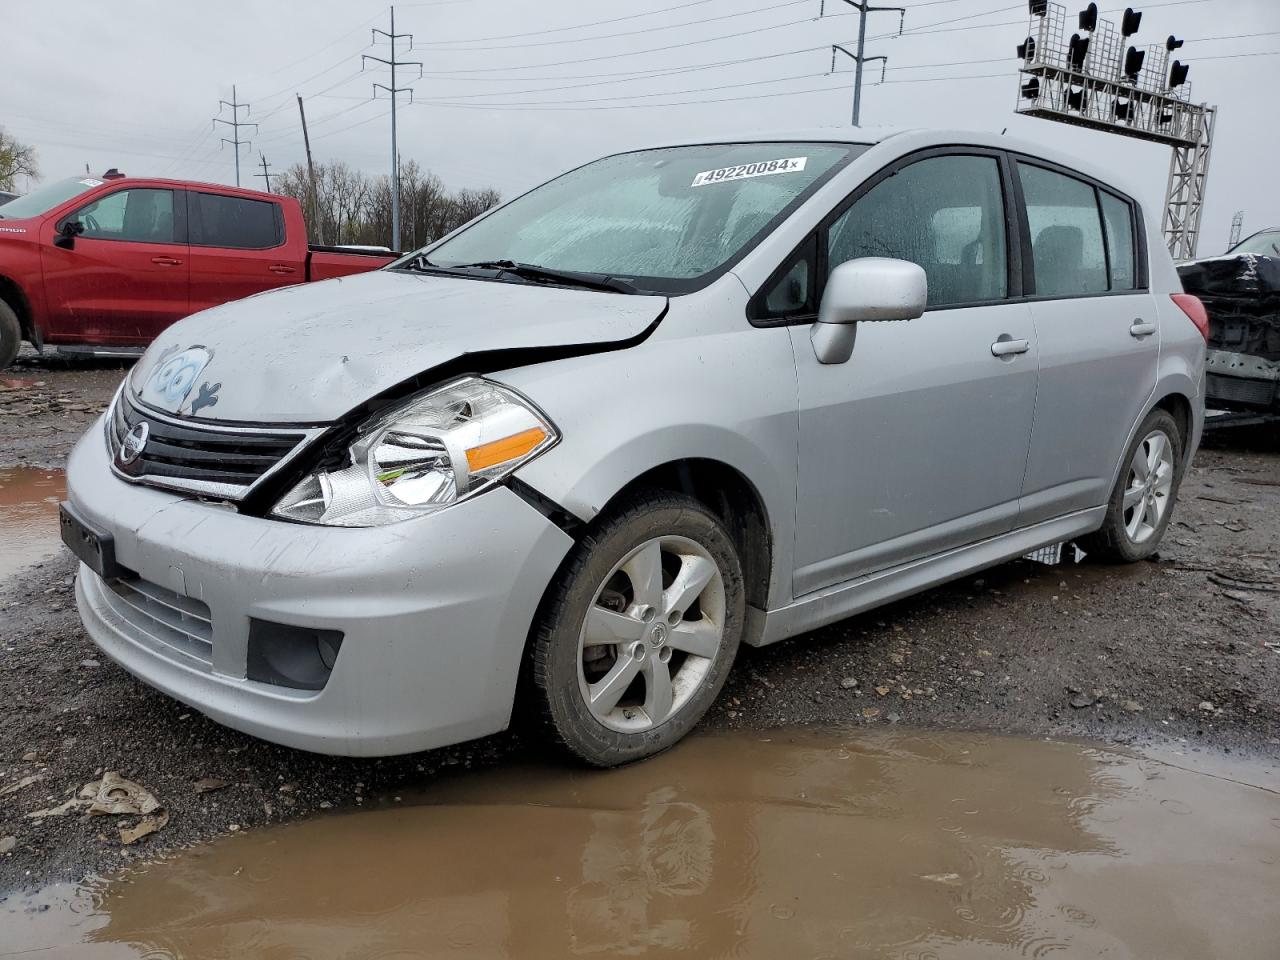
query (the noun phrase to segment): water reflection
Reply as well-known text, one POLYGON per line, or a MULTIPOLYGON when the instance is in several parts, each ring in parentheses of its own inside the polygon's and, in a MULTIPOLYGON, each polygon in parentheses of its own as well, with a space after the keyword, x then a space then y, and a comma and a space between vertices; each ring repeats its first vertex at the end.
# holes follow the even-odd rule
POLYGON ((1280 889, 1280 800, 1264 790, 1074 745, 969 736, 800 736, 700 736, 655 761, 607 773, 514 768, 460 777, 433 787, 420 805, 338 817, 250 835, 189 853, 131 879, 79 895, 93 913, 74 930, 62 910, 26 946, 86 938, 76 956, 231 957, 657 957, 868 958, 1108 956, 1161 957, 1274 957, 1280 926, 1271 905, 1280 889))
POLYGON ((24 468, 0 469, 0 578, 10 577, 25 566, 55 554, 60 547, 58 516, 58 503, 66 495, 62 471, 50 471, 24 468))

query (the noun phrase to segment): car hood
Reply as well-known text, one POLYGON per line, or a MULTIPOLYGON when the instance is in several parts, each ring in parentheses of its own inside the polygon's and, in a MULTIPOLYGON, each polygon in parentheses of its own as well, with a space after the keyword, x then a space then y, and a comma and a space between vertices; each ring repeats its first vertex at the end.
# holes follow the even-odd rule
POLYGON ((493 360, 493 351, 590 350, 642 336, 663 314, 667 298, 390 271, 380 271, 269 292, 198 313, 170 327, 156 339, 130 375, 131 390, 145 403, 164 412, 204 419, 258 423, 324 423, 332 421, 379 394, 443 364, 476 355, 476 373, 526 361, 515 357, 493 360))

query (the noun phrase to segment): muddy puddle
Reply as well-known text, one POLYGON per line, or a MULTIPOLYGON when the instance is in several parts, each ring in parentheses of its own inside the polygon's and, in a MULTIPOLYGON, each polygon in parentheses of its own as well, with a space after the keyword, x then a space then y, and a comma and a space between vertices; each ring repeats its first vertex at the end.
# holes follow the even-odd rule
POLYGON ((1240 769, 1194 769, 1072 744, 966 735, 804 735, 704 735, 651 762, 603 773, 519 765, 445 780, 421 797, 388 798, 384 808, 234 837, 106 882, 53 889, 0 904, 1 955, 170 958, 558 958, 568 957, 901 958, 1273 958, 1280 954, 1280 801, 1273 772, 1250 770, 1257 786, 1239 782, 1240 769))
POLYGON ((0 469, 0 578, 10 577, 26 566, 54 555, 61 548, 58 518, 58 502, 66 497, 62 472, 27 468, 0 469))

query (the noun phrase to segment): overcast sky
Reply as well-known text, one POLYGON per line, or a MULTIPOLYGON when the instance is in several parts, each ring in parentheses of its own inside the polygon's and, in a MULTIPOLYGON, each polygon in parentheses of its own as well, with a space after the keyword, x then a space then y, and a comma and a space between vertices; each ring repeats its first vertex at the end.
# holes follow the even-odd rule
MULTIPOLYGON (((856 39, 857 18, 842 0, 825 0, 827 17, 817 19, 823 0, 540 0, 433 0, 397 5, 397 31, 414 35, 414 50, 402 40, 400 58, 425 62, 425 77, 407 67, 398 79, 416 90, 414 106, 404 94, 399 119, 401 154, 437 172, 451 188, 492 185, 508 196, 587 159, 655 140, 849 122, 852 65, 842 56, 832 77, 830 45, 856 39)), ((46 178, 117 166, 128 173, 234 182, 233 154, 209 121, 234 85, 260 127, 241 159, 245 184, 263 153, 276 171, 305 158, 294 93, 304 95, 316 160, 343 160, 375 174, 390 168, 389 104, 370 100, 373 81, 390 82, 384 71, 359 72, 362 52, 388 57, 387 45, 370 47, 370 27, 389 28, 388 7, 377 0, 165 1, 6 3, 0 40, 0 125, 37 148, 46 178)), ((1114 165, 1158 217, 1168 174, 1168 148, 1013 114, 1018 82, 1013 48, 1027 33, 1025 0, 907 0, 906 35, 897 38, 898 14, 877 13, 868 21, 869 53, 889 55, 886 83, 865 88, 862 124, 999 129, 1114 165)), ((1224 249, 1234 211, 1245 211, 1245 233, 1280 223, 1280 192, 1274 179, 1280 143, 1280 56, 1256 55, 1280 51, 1279 0, 1157 0, 1136 6, 1146 13, 1138 39, 1151 44, 1174 32, 1188 41, 1177 55, 1190 62, 1194 99, 1221 105, 1199 253, 1204 256, 1224 249)), ((879 81, 879 64, 868 64, 869 79, 879 81)))

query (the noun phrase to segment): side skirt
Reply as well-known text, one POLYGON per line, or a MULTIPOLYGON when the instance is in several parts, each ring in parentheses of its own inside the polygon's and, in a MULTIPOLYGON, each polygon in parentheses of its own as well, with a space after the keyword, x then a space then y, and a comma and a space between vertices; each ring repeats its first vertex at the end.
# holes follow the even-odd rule
POLYGON ((765 612, 749 609, 745 642, 752 646, 764 646, 832 623, 983 569, 1020 557, 1039 548, 1089 533, 1099 528, 1104 520, 1106 505, 1059 517, 930 557, 913 561, 800 597, 787 606, 765 612))

